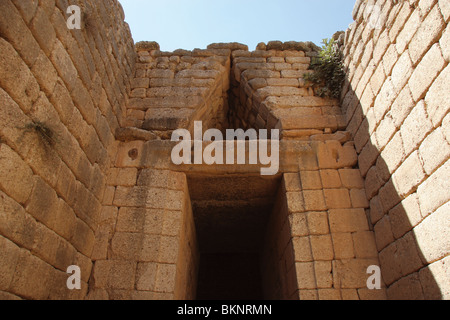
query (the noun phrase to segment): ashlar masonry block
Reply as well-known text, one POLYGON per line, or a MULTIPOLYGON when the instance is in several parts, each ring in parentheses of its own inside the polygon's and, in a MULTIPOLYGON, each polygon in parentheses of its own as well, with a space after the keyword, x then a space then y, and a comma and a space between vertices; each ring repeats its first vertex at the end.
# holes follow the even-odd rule
POLYGON ((355 149, 352 145, 346 145, 342 146, 338 141, 327 141, 318 145, 318 163, 320 168, 327 169, 337 169, 349 167, 353 167, 358 161, 355 149))

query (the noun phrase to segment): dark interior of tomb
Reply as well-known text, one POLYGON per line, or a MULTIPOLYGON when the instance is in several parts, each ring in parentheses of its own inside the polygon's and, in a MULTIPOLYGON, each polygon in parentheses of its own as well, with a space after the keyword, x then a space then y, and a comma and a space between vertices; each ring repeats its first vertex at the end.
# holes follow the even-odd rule
POLYGON ((261 253, 267 228, 268 219, 273 210, 276 195, 281 181, 280 177, 264 178, 260 176, 222 176, 218 177, 205 176, 201 177, 189 177, 188 180, 200 253, 200 259, 198 275, 197 300, 264 300, 261 273, 261 253))

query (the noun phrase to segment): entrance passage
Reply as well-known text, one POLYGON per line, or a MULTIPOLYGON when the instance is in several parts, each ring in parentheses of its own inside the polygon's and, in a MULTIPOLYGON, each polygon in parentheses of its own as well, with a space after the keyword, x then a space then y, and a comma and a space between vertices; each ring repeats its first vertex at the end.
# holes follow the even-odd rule
POLYGON ((272 212, 281 180, 281 176, 268 178, 257 176, 243 176, 239 175, 214 177, 209 176, 193 177, 188 177, 189 187, 200 254, 197 293, 197 300, 245 300, 249 299, 258 300, 264 299, 263 288, 263 279, 261 275, 263 252, 268 221, 272 212))

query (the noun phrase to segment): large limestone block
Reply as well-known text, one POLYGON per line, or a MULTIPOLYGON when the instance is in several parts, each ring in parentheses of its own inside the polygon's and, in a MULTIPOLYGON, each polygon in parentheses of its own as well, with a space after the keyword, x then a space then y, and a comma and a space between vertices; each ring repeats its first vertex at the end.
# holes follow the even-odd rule
POLYGON ((342 146, 339 141, 326 141, 318 145, 317 154, 318 159, 319 167, 325 169, 332 169, 351 168, 356 165, 358 160, 356 152, 353 145, 346 145, 342 146))

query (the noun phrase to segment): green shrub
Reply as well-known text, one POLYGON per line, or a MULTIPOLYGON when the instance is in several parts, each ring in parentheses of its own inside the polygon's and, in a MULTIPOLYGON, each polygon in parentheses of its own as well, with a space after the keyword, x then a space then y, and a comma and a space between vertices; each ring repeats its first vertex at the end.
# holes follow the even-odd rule
POLYGON ((313 57, 309 68, 315 72, 304 75, 305 80, 312 85, 317 95, 321 97, 338 98, 340 97, 342 86, 345 76, 341 52, 338 50, 334 40, 324 39, 322 49, 317 57, 313 57))

